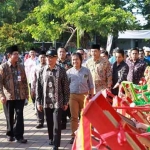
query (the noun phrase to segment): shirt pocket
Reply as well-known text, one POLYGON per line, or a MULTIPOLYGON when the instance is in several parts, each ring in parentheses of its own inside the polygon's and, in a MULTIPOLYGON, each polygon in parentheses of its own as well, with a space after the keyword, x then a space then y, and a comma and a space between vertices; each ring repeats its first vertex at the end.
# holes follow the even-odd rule
POLYGON ((88 79, 88 74, 83 74, 82 77, 82 83, 87 83, 88 79))

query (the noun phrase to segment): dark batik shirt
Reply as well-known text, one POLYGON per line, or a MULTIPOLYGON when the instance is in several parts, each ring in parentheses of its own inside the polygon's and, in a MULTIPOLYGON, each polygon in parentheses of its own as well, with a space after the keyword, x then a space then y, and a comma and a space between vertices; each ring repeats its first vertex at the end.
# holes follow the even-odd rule
POLYGON ((139 84, 140 79, 144 76, 144 72, 146 68, 146 63, 142 60, 139 59, 135 62, 134 63, 131 59, 127 59, 126 62, 128 64, 129 68, 129 72, 127 78, 127 80, 133 82, 135 84, 139 84))
POLYGON ((66 73, 65 69, 57 65, 56 65, 54 69, 50 70, 49 66, 47 64, 46 66, 42 68, 39 72, 38 77, 39 77, 37 82, 36 89, 36 98, 37 102, 39 105, 43 105, 44 108, 62 108, 64 104, 65 105, 68 104, 70 91, 69 88, 69 84, 66 73))
POLYGON ((116 83, 120 83, 119 84, 123 81, 126 81, 127 80, 127 76, 129 71, 129 68, 127 64, 123 61, 119 64, 118 66, 116 61, 113 65, 113 79, 112 77, 113 81, 113 87, 116 83))
POLYGON ((72 65, 69 59, 68 61, 66 58, 66 60, 62 62, 61 60, 57 60, 57 64, 66 69, 67 70, 71 68, 72 68, 72 65))
POLYGON ((14 95, 16 100, 19 100, 20 98, 20 92, 19 87, 20 75, 20 71, 18 71, 17 66, 13 67, 11 64, 12 78, 13 76, 14 86, 14 95))

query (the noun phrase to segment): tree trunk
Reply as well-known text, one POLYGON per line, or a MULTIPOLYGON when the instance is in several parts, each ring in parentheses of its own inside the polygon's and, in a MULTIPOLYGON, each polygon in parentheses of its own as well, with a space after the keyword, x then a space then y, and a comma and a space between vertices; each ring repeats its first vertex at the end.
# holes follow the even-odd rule
POLYGON ((66 43, 64 47, 66 48, 69 42, 70 42, 74 35, 77 29, 78 28, 75 28, 71 35, 66 43))

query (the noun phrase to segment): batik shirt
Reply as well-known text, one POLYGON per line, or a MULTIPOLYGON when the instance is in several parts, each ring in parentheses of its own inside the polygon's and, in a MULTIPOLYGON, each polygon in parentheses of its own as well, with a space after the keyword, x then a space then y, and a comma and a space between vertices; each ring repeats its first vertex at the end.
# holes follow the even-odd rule
POLYGON ((130 59, 126 59, 126 63, 128 64, 129 68, 129 72, 127 78, 127 80, 133 82, 135 84, 139 84, 140 79, 143 77, 144 77, 144 72, 146 68, 146 63, 143 61, 139 59, 135 62, 134 62, 130 59))
POLYGON ((28 88, 27 81, 24 68, 21 64, 18 63, 14 68, 9 61, 6 62, 0 65, 0 98, 2 97, 6 97, 6 100, 23 100, 27 98, 29 94, 28 92, 28 88))
POLYGON ((65 69, 57 65, 51 71, 48 65, 44 66, 39 72, 38 76, 36 92, 36 98, 37 102, 39 105, 43 105, 44 108, 62 108, 63 106, 68 104, 70 92, 69 88, 69 84, 65 69))
POLYGON ((71 62, 70 61, 66 59, 66 60, 62 62, 61 60, 57 60, 57 64, 59 65, 67 70, 71 68, 72 66, 71 62))
POLYGON ((107 88, 110 88, 112 84, 112 71, 111 66, 109 61, 101 57, 98 59, 100 60, 94 61, 93 58, 88 59, 86 63, 86 66, 91 72, 94 84, 94 93, 96 94, 98 92, 107 88))

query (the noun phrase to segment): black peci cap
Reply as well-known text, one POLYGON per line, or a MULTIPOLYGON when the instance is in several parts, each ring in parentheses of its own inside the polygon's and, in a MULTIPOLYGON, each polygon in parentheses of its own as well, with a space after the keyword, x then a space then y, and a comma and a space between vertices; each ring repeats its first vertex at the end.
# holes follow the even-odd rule
POLYGON ((91 49, 96 49, 100 50, 100 45, 98 44, 93 44, 91 47, 91 49))
POLYGON ((39 55, 46 55, 46 52, 45 51, 41 51, 40 50, 39 55))
POLYGON ((14 46, 11 46, 7 48, 6 49, 6 53, 10 53, 11 54, 15 51, 19 51, 18 46, 16 45, 12 45, 14 46))
POLYGON ((57 51, 55 49, 51 49, 46 52, 46 56, 55 57, 57 57, 57 51))

